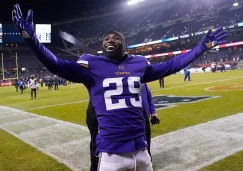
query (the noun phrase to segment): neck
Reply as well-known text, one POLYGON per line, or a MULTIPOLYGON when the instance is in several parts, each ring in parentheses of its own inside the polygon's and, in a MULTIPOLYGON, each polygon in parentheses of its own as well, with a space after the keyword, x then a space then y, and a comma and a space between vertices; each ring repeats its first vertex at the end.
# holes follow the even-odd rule
POLYGON ((121 55, 119 56, 115 56, 117 57, 113 59, 119 62, 123 61, 126 57, 125 55, 121 55))
POLYGON ((114 54, 110 53, 104 52, 104 56, 112 60, 114 60, 120 62, 124 60, 127 56, 127 55, 122 54, 124 53, 112 53, 114 54))

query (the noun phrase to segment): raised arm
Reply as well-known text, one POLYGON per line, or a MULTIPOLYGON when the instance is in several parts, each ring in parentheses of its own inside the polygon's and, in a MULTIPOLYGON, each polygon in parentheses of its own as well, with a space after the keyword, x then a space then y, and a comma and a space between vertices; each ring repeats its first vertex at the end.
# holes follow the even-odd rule
POLYGON ((40 43, 36 37, 35 36, 29 39, 25 39, 26 42, 29 46, 34 54, 47 69, 54 74, 65 79, 73 82, 82 83, 86 85, 91 85, 93 81, 92 75, 91 74, 88 69, 75 62, 66 60, 63 60, 56 57, 53 53, 40 43))
POLYGON ((165 77, 179 71, 194 61, 199 57, 206 51, 218 45, 225 43, 225 41, 223 41, 228 35, 227 31, 222 28, 218 28, 213 34, 211 30, 210 29, 206 35, 198 45, 186 53, 178 56, 172 59, 167 62, 159 63, 161 64, 156 64, 149 66, 145 72, 143 79, 143 82, 147 82, 154 81, 162 77, 165 77))
POLYGON ((93 79, 91 74, 88 69, 85 68, 81 66, 77 63, 72 61, 64 60, 58 58, 50 51, 43 45, 39 42, 35 35, 33 20, 33 11, 31 10, 28 11, 27 19, 25 21, 23 18, 20 8, 18 4, 16 4, 12 12, 12 19, 17 28, 34 54, 47 69, 54 74, 58 76, 73 82, 82 83, 86 85, 87 86, 92 84, 93 83, 93 79))

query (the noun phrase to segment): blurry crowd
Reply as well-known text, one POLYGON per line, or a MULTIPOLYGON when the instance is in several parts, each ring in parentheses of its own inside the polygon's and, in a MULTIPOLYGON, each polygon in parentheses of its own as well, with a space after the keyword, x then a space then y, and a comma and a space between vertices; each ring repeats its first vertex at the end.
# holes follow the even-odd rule
POLYGON ((128 9, 123 11, 111 12, 104 12, 98 15, 88 16, 83 20, 69 24, 65 24, 56 26, 62 30, 66 31, 78 37, 88 44, 96 48, 99 43, 108 30, 116 30, 122 32, 125 36, 129 45, 172 37, 206 30, 210 27, 215 27, 231 25, 242 21, 243 13, 242 9, 229 10, 232 6, 235 0, 216 0, 209 3, 205 1, 185 0, 170 0, 172 1, 163 2, 163 4, 158 4, 153 7, 145 7, 141 9, 131 10, 128 9), (87 28, 89 25, 89 29, 79 29, 82 28, 87 28), (223 7, 219 10, 218 6, 223 7))
POLYGON ((54 88, 55 85, 61 85, 66 86, 72 83, 69 81, 52 74, 45 70, 39 74, 36 72, 32 72, 34 69, 33 70, 27 73, 23 74, 20 73, 19 75, 19 79, 17 79, 16 73, 17 72, 10 74, 14 76, 12 77, 6 77, 9 76, 5 74, 5 80, 0 79, 0 86, 2 82, 3 86, 6 83, 11 83, 11 84, 16 86, 17 85, 21 82, 22 83, 24 88, 27 88, 32 75, 34 75, 38 83, 37 87, 48 87, 48 89, 50 89, 54 88))
MULTIPOLYGON (((206 1, 184 0, 171 0, 159 5, 155 5, 153 8, 145 6, 135 10, 127 9, 114 11, 110 10, 103 10, 101 14, 94 14, 90 16, 85 15, 85 20, 81 20, 70 24, 66 24, 55 26, 60 29, 79 37, 84 42, 94 49, 100 50, 102 40, 107 31, 111 30, 116 30, 122 32, 126 37, 128 45, 152 41, 202 31, 221 26, 228 26, 243 21, 243 11, 241 7, 233 9, 232 5, 236 0, 216 0, 206 4, 206 1), (81 28, 90 28, 88 29, 79 29, 81 28)), ((43 86, 53 81, 54 76, 44 68, 35 58, 30 55, 30 51, 26 50, 19 58, 19 70, 18 77, 27 82, 27 81, 33 73, 39 82, 43 82, 43 86), (25 70, 21 70, 20 68, 25 68, 25 70)), ((243 58, 243 51, 241 46, 229 47, 221 49, 218 51, 205 53, 196 61, 192 65, 196 67, 200 64, 211 64, 212 62, 219 63, 231 63, 231 65, 237 65, 243 58)), ((147 55, 163 53, 189 49, 193 47, 198 40, 196 40, 189 38, 182 39, 146 46, 130 49, 128 53, 143 55, 147 55)), ((15 61, 10 61, 5 60, 5 78, 16 78, 15 61)), ((164 56, 148 59, 152 63, 157 63, 167 61, 175 56, 164 56)), ((236 39, 230 41, 236 41, 243 38, 236 35, 232 35, 230 36, 236 39)), ((58 79, 58 84, 65 85, 66 80, 58 79)), ((68 55, 62 55, 63 51, 61 52, 52 52, 60 57, 68 55)), ((70 56, 68 58, 70 61, 70 56)))
MULTIPOLYGON (((51 89, 53 88, 55 84, 66 86, 69 84, 71 84, 71 82, 64 79, 60 78, 56 76, 47 76, 43 77, 36 77, 36 79, 38 83, 38 87, 50 87, 51 89)), ((20 77, 20 78, 18 81, 16 78, 15 83, 21 81, 23 81, 25 85, 26 88, 29 82, 30 78, 31 77, 20 77)))

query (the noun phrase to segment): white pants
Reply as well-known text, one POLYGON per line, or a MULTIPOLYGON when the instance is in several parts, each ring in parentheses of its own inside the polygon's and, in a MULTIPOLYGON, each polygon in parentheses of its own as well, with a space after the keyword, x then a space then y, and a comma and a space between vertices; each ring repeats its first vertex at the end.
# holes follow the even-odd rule
POLYGON ((99 162, 98 171, 153 171, 152 165, 151 158, 147 150, 140 150, 138 151, 133 153, 117 154, 111 154, 102 152, 100 155, 99 162))

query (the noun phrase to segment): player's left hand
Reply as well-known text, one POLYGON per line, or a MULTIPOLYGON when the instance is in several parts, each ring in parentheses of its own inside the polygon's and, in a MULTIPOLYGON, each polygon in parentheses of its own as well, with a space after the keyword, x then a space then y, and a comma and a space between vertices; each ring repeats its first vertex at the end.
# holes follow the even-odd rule
POLYGON ((211 29, 210 30, 209 29, 207 33, 203 38, 201 42, 202 43, 202 47, 205 51, 208 50, 212 49, 213 47, 223 44, 227 43, 226 42, 225 40, 228 36, 228 32, 225 30, 223 30, 223 27, 219 27, 221 28, 216 29, 213 33, 211 29))
POLYGON ((160 120, 157 115, 158 114, 153 114, 151 117, 150 121, 152 125, 159 124, 160 124, 160 120))

